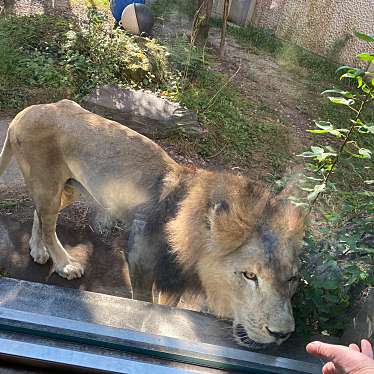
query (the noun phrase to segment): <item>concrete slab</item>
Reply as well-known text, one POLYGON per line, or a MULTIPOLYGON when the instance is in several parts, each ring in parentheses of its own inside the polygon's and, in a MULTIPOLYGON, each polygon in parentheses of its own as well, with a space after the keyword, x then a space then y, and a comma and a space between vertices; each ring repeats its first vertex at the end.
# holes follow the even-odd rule
MULTIPOLYGON (((231 335, 231 324, 225 321, 219 320, 213 316, 182 309, 168 307, 112 296, 79 290, 63 288, 8 278, 0 278, 0 306, 13 309, 43 314, 86 322, 96 323, 112 327, 125 328, 147 333, 175 338, 195 342, 238 348, 231 335)), ((294 337, 277 349, 267 351, 266 354, 311 362, 320 363, 305 353, 305 341, 299 337, 294 337)))

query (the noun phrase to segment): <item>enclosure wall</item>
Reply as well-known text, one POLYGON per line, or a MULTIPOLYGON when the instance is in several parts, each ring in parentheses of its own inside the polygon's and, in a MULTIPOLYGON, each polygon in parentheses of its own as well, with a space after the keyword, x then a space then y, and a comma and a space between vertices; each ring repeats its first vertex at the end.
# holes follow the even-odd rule
POLYGON ((278 0, 262 0, 256 2, 251 22, 256 26, 272 29, 278 37, 291 41, 303 47, 337 62, 347 64, 356 64, 355 55, 368 49, 368 44, 357 40, 351 35, 355 30, 367 33, 372 33, 374 29, 373 2, 368 0, 304 0, 300 1, 278 0))

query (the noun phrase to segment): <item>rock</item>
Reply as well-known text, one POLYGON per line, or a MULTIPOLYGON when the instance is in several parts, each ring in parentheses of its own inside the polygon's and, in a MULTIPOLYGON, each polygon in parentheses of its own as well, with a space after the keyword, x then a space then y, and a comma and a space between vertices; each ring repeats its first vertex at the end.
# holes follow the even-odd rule
POLYGON ((81 103, 83 107, 91 111, 104 117, 118 122, 133 129, 138 132, 149 137, 156 138, 164 138, 181 131, 189 135, 198 135, 204 132, 197 118, 196 113, 183 107, 179 104, 160 97, 150 92, 140 90, 124 89, 114 85, 106 85, 102 87, 97 88, 90 94, 83 98, 81 103))
POLYGON ((342 337, 342 341, 345 345, 353 342, 359 344, 361 339, 368 339, 374 344, 374 287, 370 287, 368 291, 363 300, 359 302, 355 309, 354 317, 352 319, 350 325, 346 329, 342 337))

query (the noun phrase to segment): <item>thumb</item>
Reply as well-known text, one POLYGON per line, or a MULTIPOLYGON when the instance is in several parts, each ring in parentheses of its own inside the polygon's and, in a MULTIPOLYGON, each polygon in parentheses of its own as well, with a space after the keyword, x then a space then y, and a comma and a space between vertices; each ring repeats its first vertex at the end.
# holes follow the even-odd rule
POLYGON ((306 348, 307 352, 312 355, 325 360, 326 361, 331 361, 336 362, 343 361, 346 356, 348 350, 349 352, 349 348, 344 346, 334 345, 323 343, 318 341, 314 341, 316 342, 309 343, 306 348))

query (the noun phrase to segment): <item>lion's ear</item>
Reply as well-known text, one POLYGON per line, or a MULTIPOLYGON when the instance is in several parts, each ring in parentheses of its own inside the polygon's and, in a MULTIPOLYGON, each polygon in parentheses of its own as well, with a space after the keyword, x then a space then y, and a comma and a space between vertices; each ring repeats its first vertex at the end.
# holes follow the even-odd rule
POLYGON ((288 240, 292 240, 301 241, 304 235, 305 229, 305 212, 301 208, 296 206, 290 201, 282 200, 277 202, 273 205, 272 210, 271 226, 279 232, 288 240))
POLYGON ((287 204, 286 213, 286 220, 288 231, 292 233, 296 233, 298 232, 303 233, 305 228, 305 214, 303 210, 299 207, 296 207, 292 202, 288 202, 287 204))
POLYGON ((214 214, 219 214, 224 213, 222 212, 228 213, 230 208, 229 204, 226 200, 222 200, 214 204, 213 209, 214 214))
POLYGON ((230 209, 229 203, 225 200, 221 200, 214 202, 210 202, 209 206, 208 217, 208 225, 210 229, 212 229, 220 218, 222 218, 222 215, 226 215, 229 213, 230 209))

